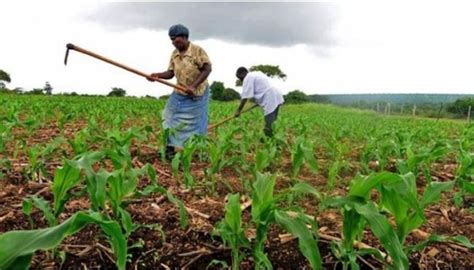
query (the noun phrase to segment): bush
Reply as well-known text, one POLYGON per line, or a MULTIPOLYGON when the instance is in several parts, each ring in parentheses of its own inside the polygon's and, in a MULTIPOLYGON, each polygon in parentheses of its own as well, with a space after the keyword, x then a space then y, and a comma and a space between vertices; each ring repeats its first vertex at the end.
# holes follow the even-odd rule
POLYGON ((285 102, 286 103, 294 103, 294 104, 310 102, 310 98, 303 92, 298 90, 295 90, 288 93, 288 94, 284 96, 285 102))
POLYGON ((121 88, 113 87, 111 93, 110 91, 108 95, 106 96, 111 97, 122 97, 126 96, 126 90, 125 90, 121 88))
POLYGON ((210 88, 211 94, 211 98, 214 100, 225 101, 229 101, 236 100, 240 99, 240 95, 238 92, 231 88, 225 88, 224 84, 222 82, 216 81, 211 84, 210 88))
POLYGON ((471 110, 473 110, 474 108, 474 98, 462 98, 464 99, 459 99, 449 106, 447 110, 452 113, 464 115, 468 116, 467 115, 469 110, 469 106, 471 106, 471 110))

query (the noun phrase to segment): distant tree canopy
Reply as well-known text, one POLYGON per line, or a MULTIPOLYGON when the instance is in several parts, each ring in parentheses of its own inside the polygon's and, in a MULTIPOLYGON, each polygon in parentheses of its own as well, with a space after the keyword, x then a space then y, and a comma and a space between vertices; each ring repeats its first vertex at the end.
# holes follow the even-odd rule
POLYGON ((311 100, 309 96, 308 96, 303 92, 299 90, 295 90, 288 93, 288 94, 284 96, 285 102, 286 103, 290 103, 297 104, 301 103, 310 102, 311 100))
POLYGON ((126 96, 126 90, 125 90, 121 88, 114 87, 111 92, 109 92, 107 96, 110 97, 122 97, 126 96))
POLYGON ((26 93, 26 94, 37 95, 44 95, 44 89, 40 88, 34 88, 34 89, 26 93))
POLYGON ((240 99, 240 95, 237 91, 232 88, 225 88, 222 98, 222 101, 227 101, 238 100, 240 99))
POLYGON ((211 94, 211 98, 214 100, 225 101, 229 101, 236 100, 240 99, 240 96, 238 92, 231 88, 226 88, 223 83, 218 81, 214 81, 211 85, 210 88, 211 94))
POLYGON ((469 110, 469 106, 471 106, 471 115, 474 111, 474 98, 462 98, 464 99, 459 99, 457 100, 447 108, 448 112, 454 113, 457 114, 467 115, 469 110))
POLYGON ((263 73, 272 78, 283 79, 281 80, 286 80, 287 76, 279 67, 277 64, 276 66, 270 65, 257 65, 255 66, 251 66, 249 69, 249 71, 259 71, 263 73))
POLYGON ((11 78, 9 74, 6 72, 2 70, 0 70, 0 82, 4 82, 9 83, 11 82, 11 78))
MULTIPOLYGON (((278 65, 254 65, 249 68, 249 71, 259 71, 267 75, 268 77, 286 80, 287 76, 280 68, 278 65)), ((238 80, 236 80, 236 86, 242 86, 242 81, 238 80)))
POLYGON ((215 100, 220 100, 225 89, 224 84, 224 83, 219 81, 215 81, 211 84, 210 89, 211 98, 215 100))

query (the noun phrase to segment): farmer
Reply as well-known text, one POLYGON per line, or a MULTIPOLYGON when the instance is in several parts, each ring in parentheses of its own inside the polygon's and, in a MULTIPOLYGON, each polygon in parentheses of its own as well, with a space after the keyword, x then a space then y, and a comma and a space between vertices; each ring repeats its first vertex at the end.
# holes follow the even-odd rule
POLYGON ((236 72, 237 79, 241 79, 243 87, 241 95, 241 101, 240 105, 235 113, 235 117, 239 117, 241 112, 245 105, 248 99, 253 98, 257 104, 263 108, 264 112, 265 127, 264 128, 264 134, 269 137, 273 137, 272 125, 277 119, 280 105, 283 104, 284 100, 280 91, 275 87, 271 85, 267 76, 259 71, 250 72, 244 67, 239 67, 236 72))
POLYGON ((176 150, 182 148, 186 140, 195 134, 207 135, 208 115, 209 89, 207 78, 212 71, 211 62, 206 52, 200 47, 189 41, 189 32, 188 28, 180 24, 170 26, 168 34, 173 44, 176 49, 172 52, 168 70, 160 73, 152 73, 150 77, 165 79, 172 79, 175 75, 177 79, 177 84, 186 87, 186 92, 175 88, 168 101, 162 115, 164 128, 170 128, 171 130, 166 151, 166 157, 170 159, 174 156, 176 150))

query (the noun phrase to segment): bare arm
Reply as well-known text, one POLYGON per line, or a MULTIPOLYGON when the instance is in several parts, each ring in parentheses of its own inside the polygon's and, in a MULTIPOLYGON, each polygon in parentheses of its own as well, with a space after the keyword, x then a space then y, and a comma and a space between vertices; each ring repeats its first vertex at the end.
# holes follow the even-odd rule
POLYGON ((241 112, 245 105, 248 100, 249 99, 242 99, 240 104, 237 110, 234 115, 235 117, 239 117, 241 113, 241 112))
MULTIPOLYGON (((166 70, 168 71, 157 73, 153 73, 149 75, 152 77, 163 79, 172 79, 174 76, 174 71, 172 70, 166 70)), ((153 80, 148 80, 151 81, 153 80)))
POLYGON ((212 71, 212 65, 207 63, 203 65, 203 67, 199 70, 201 71, 199 75, 193 83, 188 86, 188 90, 191 90, 193 93, 197 87, 207 79, 209 75, 212 71))

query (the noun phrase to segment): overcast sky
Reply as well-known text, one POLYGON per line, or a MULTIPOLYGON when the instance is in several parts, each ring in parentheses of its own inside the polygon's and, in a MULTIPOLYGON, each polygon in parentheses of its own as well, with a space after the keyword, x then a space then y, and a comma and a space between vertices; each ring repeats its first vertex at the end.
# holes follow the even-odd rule
POLYGON ((213 64, 210 81, 223 81, 227 87, 235 87, 235 69, 240 66, 263 64, 279 65, 289 78, 285 81, 273 80, 283 93, 298 89, 310 94, 367 93, 474 93, 474 64, 473 5, 468 1, 443 1, 439 3, 424 1, 338 1, 313 3, 146 3, 71 1, 2 1, 0 15, 2 27, 0 33, 0 68, 11 74, 12 81, 8 88, 21 87, 26 90, 43 87, 46 81, 50 82, 56 92, 69 92, 107 94, 112 87, 122 87, 131 95, 162 95, 172 92, 169 87, 156 83, 151 83, 138 76, 74 51, 70 53, 68 67, 63 64, 66 43, 72 43, 133 67, 147 73, 165 71, 173 48, 166 30, 175 23, 184 23, 190 30, 190 40, 206 50, 213 64))

